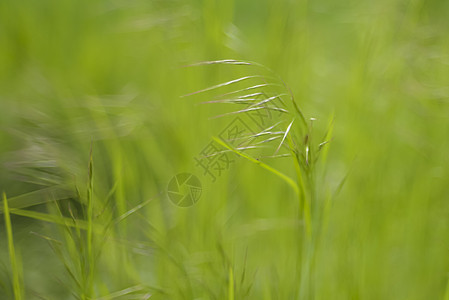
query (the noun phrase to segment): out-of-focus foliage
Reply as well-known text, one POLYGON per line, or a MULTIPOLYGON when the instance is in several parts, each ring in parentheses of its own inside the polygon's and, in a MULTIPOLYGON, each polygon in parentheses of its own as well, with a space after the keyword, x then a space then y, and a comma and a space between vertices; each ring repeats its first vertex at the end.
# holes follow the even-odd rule
MULTIPOLYGON (((444 299, 449 299, 448 271, 449 201, 449 2, 416 0, 348 1, 245 1, 115 0, 111 1, 1 0, 0 7, 0 190, 6 194, 10 221, 5 223, 4 202, 1 206, 0 247, 0 299, 12 299, 18 287, 26 299, 444 299), (258 75, 260 71, 232 65, 183 67, 199 61, 230 59, 261 62, 286 82, 307 120, 314 118, 311 138, 320 143, 333 117, 333 130, 326 160, 317 161, 314 186, 317 195, 311 209, 316 232, 312 249, 304 250, 304 224, 294 191, 279 177, 234 154, 232 164, 214 182, 194 160, 234 117, 212 118, 229 112, 228 106, 201 104, 230 89, 179 97, 241 76, 258 75), (172 204, 165 193, 171 177, 182 172, 195 173, 202 183, 202 197, 194 206, 182 209, 172 204), (12 245, 7 224, 11 224, 15 252, 13 268, 7 245, 12 245)), ((296 172, 289 158, 269 158, 263 161, 293 178, 296 172)))

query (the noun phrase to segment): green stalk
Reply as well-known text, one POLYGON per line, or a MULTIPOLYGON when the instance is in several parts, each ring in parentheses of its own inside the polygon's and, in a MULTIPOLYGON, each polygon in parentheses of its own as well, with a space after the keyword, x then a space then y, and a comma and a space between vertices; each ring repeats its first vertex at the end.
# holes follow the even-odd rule
POLYGON ((90 153, 89 168, 89 179, 87 195, 87 251, 88 261, 87 292, 90 297, 93 293, 93 285, 94 269, 95 257, 93 249, 93 167, 92 148, 90 153))
POLYGON ((248 155, 233 148, 219 138, 213 137, 214 140, 221 145, 231 151, 245 158, 254 163, 271 172, 276 175, 282 179, 291 186, 297 195, 301 194, 296 183, 291 178, 279 171, 260 161, 248 155))
POLYGON ((13 290, 15 299, 20 300, 22 299, 22 291, 20 281, 20 271, 18 267, 17 260, 15 253, 14 243, 13 240, 12 227, 10 217, 10 213, 7 198, 5 193, 3 193, 4 213, 5 224, 7 233, 8 248, 9 252, 10 260, 12 271, 13 290))
POLYGON ((232 267, 229 267, 229 275, 228 292, 228 298, 229 300, 233 300, 235 299, 234 294, 234 275, 232 267))
POLYGON ((299 200, 300 214, 302 213, 304 220, 306 236, 310 239, 312 230, 311 217, 311 207, 310 202, 306 195, 306 188, 302 174, 300 162, 298 157, 296 153, 291 149, 294 149, 293 141, 291 136, 289 133, 288 138, 291 153, 294 159, 294 164, 295 170, 297 177, 297 185, 300 192, 298 196, 299 196, 299 200))

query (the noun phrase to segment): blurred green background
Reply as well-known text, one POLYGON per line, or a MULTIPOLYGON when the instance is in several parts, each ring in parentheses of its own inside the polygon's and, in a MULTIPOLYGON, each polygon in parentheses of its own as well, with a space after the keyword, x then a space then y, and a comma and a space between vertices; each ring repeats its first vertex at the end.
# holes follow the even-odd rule
MULTIPOLYGON (((0 11, 0 192, 5 192, 10 206, 35 213, 24 216, 10 214, 18 266, 11 267, 3 208, 0 236, 0 299, 15 299, 13 273, 19 275, 19 289, 24 299, 432 299, 449 299, 449 186, 449 2, 416 0, 362 1, 260 1, 100 0, 91 1, 47 0, 1 0, 0 11), (183 98, 179 96, 241 76, 243 66, 218 66, 182 67, 200 61, 232 58, 258 62, 272 69, 287 83, 307 118, 316 118, 314 129, 321 138, 334 115, 333 137, 326 162, 321 165, 316 185, 319 201, 329 201, 325 217, 316 213, 313 221, 321 227, 311 258, 300 255, 304 236, 296 198, 288 186, 276 176, 236 155, 234 164, 213 183, 195 164, 194 158, 233 118, 210 119, 226 111, 222 106, 197 104, 209 100, 210 93, 183 98), (181 171, 197 174, 203 188, 200 200, 192 207, 182 209, 170 203, 166 191, 169 180, 181 171), (89 220, 88 195, 92 190, 93 217, 101 229, 93 228, 92 244, 81 220, 89 220), (90 189, 88 171, 91 148, 94 174, 90 189), (65 217, 66 223, 59 224, 48 216, 65 217), (311 270, 304 276, 304 260, 311 270)), ((267 162, 289 175, 295 171, 288 159, 274 159, 267 162)))

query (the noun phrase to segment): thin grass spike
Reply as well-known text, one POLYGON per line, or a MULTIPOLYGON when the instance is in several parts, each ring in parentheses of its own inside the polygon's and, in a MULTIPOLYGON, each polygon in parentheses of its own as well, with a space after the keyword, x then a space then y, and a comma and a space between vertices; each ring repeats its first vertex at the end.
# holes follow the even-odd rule
POLYGON ((252 75, 250 76, 246 76, 236 79, 232 80, 216 85, 197 91, 184 95, 181 97, 186 97, 201 93, 212 90, 222 87, 226 86, 243 81, 245 80, 257 78, 265 78, 265 76, 257 75, 252 75))
POLYGON ((222 64, 241 65, 252 65, 252 63, 248 62, 240 61, 232 59, 223 59, 225 60, 206 61, 196 63, 184 66, 187 67, 200 66, 205 65, 222 64))
MULTIPOLYGON (((251 90, 265 87, 270 86, 280 86, 282 85, 271 83, 266 83, 262 84, 259 84, 245 88, 239 90, 233 91, 218 95, 214 98, 219 98, 221 97, 239 93, 251 90)), ((264 94, 263 92, 262 94, 264 94)))
POLYGON ((287 128, 285 132, 282 140, 275 152, 274 155, 276 155, 278 151, 279 151, 285 140, 289 132, 294 121, 294 119, 289 125, 287 128))
POLYGON ((216 116, 211 118, 212 119, 213 119, 230 115, 242 113, 259 110, 264 109, 268 109, 276 111, 279 111, 284 113, 288 113, 288 111, 280 108, 272 107, 256 107, 252 108, 248 108, 241 110, 228 113, 216 116))

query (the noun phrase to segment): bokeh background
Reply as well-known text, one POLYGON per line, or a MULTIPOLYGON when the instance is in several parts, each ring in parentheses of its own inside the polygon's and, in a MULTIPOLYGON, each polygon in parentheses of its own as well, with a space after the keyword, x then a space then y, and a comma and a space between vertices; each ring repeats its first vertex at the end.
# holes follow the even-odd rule
MULTIPOLYGON (((164 0, 60 1, 4 0, 0 4, 0 190, 6 194, 11 208, 29 211, 28 216, 11 215, 18 267, 11 269, 4 218, 0 226, 0 299, 14 299, 12 272, 19 272, 22 299, 185 299, 449 299, 449 185, 449 1, 400 0, 376 1, 270 1, 164 0), (279 178, 247 160, 234 156, 235 161, 214 183, 196 164, 194 158, 233 118, 211 118, 228 110, 222 105, 199 105, 212 94, 181 96, 233 78, 259 71, 241 66, 185 66, 196 62, 219 59, 249 60, 264 64, 285 80, 307 118, 315 118, 314 129, 320 139, 333 117, 333 132, 327 159, 321 166, 315 189, 328 203, 325 216, 317 213, 314 220, 321 228, 311 259, 300 256, 304 233, 294 192, 279 178), (191 208, 179 208, 169 201, 166 190, 171 177, 182 172, 194 173, 202 182, 202 198, 191 208), (86 242, 85 224, 80 221, 70 228, 67 220, 87 220, 90 151, 94 171, 92 204, 95 222, 102 228, 93 230, 93 245, 86 242), (302 259, 309 260, 310 274, 301 274, 302 259)), ((271 159, 267 163, 293 176, 293 166, 288 159, 271 159)))

